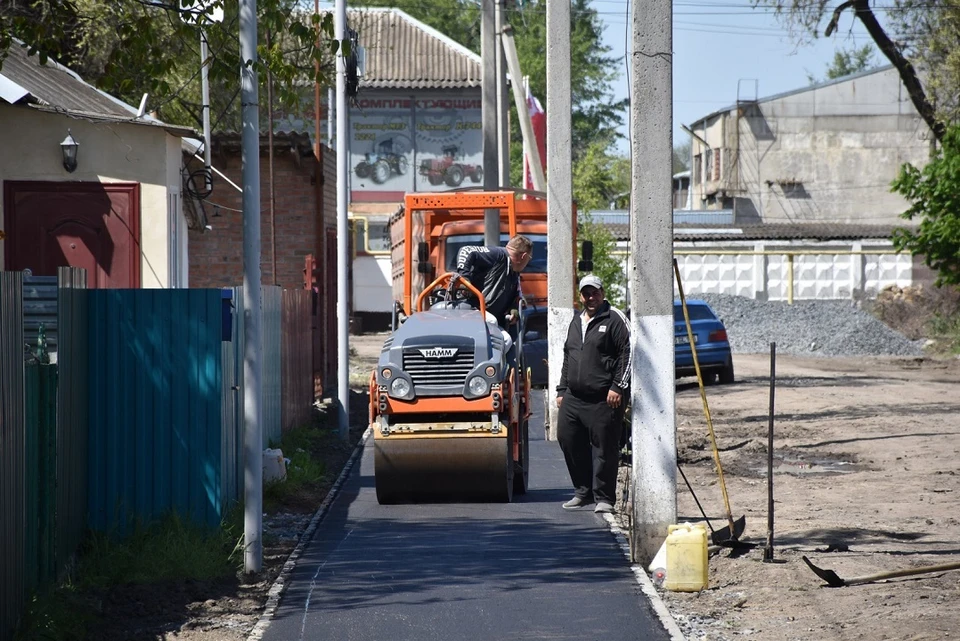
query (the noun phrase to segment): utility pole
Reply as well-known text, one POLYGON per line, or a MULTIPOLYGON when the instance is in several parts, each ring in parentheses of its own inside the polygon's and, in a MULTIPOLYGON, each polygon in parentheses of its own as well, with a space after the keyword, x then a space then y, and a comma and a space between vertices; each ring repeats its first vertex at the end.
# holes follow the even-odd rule
MULTIPOLYGON (((556 391, 563 359, 563 344, 574 313, 575 268, 572 248, 575 223, 572 208, 572 140, 571 95, 570 0, 551 0, 546 6, 547 56, 546 62, 547 80, 547 165, 549 172, 547 183, 548 244, 556 249, 547 255, 548 279, 548 334, 549 380, 545 440, 556 440, 557 411, 556 391)), ((537 154, 536 145, 533 141, 531 151, 531 159, 537 154)))
POLYGON ((673 289, 673 231, 671 181, 672 137, 672 0, 650 0, 633 4, 631 125, 632 177, 630 220, 632 265, 629 276, 632 346, 632 439, 633 459, 631 496, 633 500, 631 550, 632 561, 646 563, 655 555, 666 535, 668 525, 676 523, 676 452, 673 289))
POLYGON ((246 574, 258 572, 262 569, 262 375, 261 238, 258 83, 254 65, 257 58, 257 0, 240 0, 239 7, 241 70, 242 145, 243 275, 244 351, 244 535, 244 565, 246 574))
MULTIPOLYGON (((495 13, 495 0, 481 0, 481 51, 482 73, 482 158, 484 191, 496 191, 499 187, 498 121, 497 116, 498 91, 497 66, 497 39, 495 13)), ((499 209, 486 209, 484 219, 484 244, 488 246, 500 246, 499 209)))
POLYGON ((337 286, 338 364, 338 416, 339 436, 346 441, 349 433, 349 356, 348 255, 347 185, 349 173, 349 145, 347 133, 346 76, 346 61, 343 51, 343 44, 346 37, 346 0, 335 0, 335 36, 340 44, 336 58, 336 121, 337 199, 337 286))

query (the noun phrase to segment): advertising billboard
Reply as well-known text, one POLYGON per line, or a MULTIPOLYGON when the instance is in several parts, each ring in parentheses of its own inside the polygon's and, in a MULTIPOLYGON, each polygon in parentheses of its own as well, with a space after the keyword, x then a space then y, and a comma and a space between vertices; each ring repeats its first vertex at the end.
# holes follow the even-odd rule
POLYGON ((349 113, 350 157, 350 189, 352 202, 401 202, 405 193, 413 191, 443 191, 468 186, 481 186, 483 181, 482 158, 482 107, 480 94, 477 90, 471 94, 440 93, 419 95, 387 94, 378 95, 371 92, 359 97, 349 113))

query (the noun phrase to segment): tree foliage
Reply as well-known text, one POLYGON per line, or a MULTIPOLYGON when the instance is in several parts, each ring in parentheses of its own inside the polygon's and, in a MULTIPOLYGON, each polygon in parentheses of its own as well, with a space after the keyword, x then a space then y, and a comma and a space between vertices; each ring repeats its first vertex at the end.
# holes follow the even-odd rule
POLYGON ((839 32, 841 18, 848 13, 862 24, 880 51, 897 70, 914 106, 937 140, 941 140, 945 131, 943 116, 936 111, 937 94, 929 95, 918 73, 914 59, 927 63, 936 62, 934 58, 924 57, 922 50, 929 47, 919 35, 924 29, 933 29, 950 10, 944 6, 957 4, 940 0, 890 0, 889 10, 885 12, 887 24, 881 23, 871 6, 871 0, 816 0, 752 0, 754 6, 771 7, 784 24, 790 28, 800 41, 822 36, 829 37, 839 32), (912 24, 908 21, 913 17, 923 21, 912 24))
POLYGON ((685 171, 690 169, 691 151, 691 143, 688 138, 686 141, 675 144, 672 153, 672 169, 673 173, 685 171))
MULTIPOLYGON (((44 63, 49 57, 73 69, 89 83, 131 104, 138 104, 143 93, 149 94, 148 109, 167 122, 198 127, 203 123, 200 102, 200 29, 197 23, 203 21, 210 51, 209 68, 212 120, 225 128, 238 128, 240 115, 238 100, 240 73, 238 3, 221 0, 112 0, 6 0, 0 4, 0 61, 16 38, 44 63), (223 21, 215 24, 201 18, 217 8, 224 9, 223 21)), ((276 84, 275 91, 279 103, 293 105, 299 100, 300 86, 317 78, 324 83, 329 73, 329 54, 340 46, 333 37, 332 16, 306 14, 295 0, 258 0, 258 57, 254 68, 263 77, 268 69, 276 84), (264 43, 268 34, 273 36, 270 48, 264 43), (321 66, 319 75, 315 73, 316 62, 321 66)))
MULTIPOLYGON (((573 156, 575 163, 593 142, 600 139, 611 145, 618 137, 617 128, 622 125, 627 101, 613 101, 612 82, 618 77, 622 62, 609 56, 610 48, 603 43, 603 26, 597 13, 591 6, 589 0, 571 0, 571 89, 573 156)), ((365 0, 364 6, 395 7, 449 36, 479 55, 481 48, 481 17, 479 0, 436 0, 428 3, 421 0, 365 0)), ((521 71, 530 78, 530 91, 545 104, 547 79, 546 70, 546 0, 529 0, 522 3, 510 3, 505 18, 513 29, 521 71)), ((522 178, 522 152, 511 151, 512 180, 518 185, 522 178)), ((522 142, 515 106, 511 105, 513 148, 521 146, 522 142)))
POLYGON ((892 191, 901 194, 912 204, 902 217, 909 221, 919 220, 919 226, 897 229, 894 235, 894 246, 899 251, 908 251, 912 254, 922 256, 926 265, 938 272, 937 285, 960 285, 960 126, 954 126, 948 129, 934 158, 920 170, 909 164, 903 165, 898 176, 892 184, 892 191))
MULTIPOLYGON (((861 47, 841 48, 835 52, 833 61, 827 67, 825 79, 830 80, 865 71, 874 66, 873 58, 874 50, 872 45, 866 44, 861 47)), ((820 82, 815 76, 808 73, 808 79, 811 84, 820 82)))

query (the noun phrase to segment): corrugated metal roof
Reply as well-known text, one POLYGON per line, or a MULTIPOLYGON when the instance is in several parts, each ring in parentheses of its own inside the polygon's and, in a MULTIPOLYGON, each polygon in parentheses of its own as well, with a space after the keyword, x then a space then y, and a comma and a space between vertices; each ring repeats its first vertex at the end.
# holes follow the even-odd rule
MULTIPOLYGON (((852 241, 870 239, 889 240, 898 225, 875 225, 844 223, 772 223, 768 224, 734 225, 722 225, 678 224, 674 226, 674 240, 684 242, 709 241, 780 241, 803 240, 826 241, 852 241)), ((605 225, 618 241, 625 241, 629 239, 629 224, 612 223, 605 225)))
POLYGON ((358 32, 360 45, 365 50, 365 69, 359 85, 363 88, 438 89, 481 87, 482 71, 480 56, 443 34, 398 9, 390 8, 365 8, 348 10, 348 26, 358 32))
POLYGON ((150 117, 136 118, 137 109, 99 90, 82 80, 76 73, 52 60, 43 65, 37 56, 28 56, 26 48, 18 41, 14 40, 0 69, 0 74, 5 90, 0 96, 5 102, 32 107, 38 109, 91 120, 101 120, 161 127, 174 135, 196 135, 192 129, 167 124, 150 117))

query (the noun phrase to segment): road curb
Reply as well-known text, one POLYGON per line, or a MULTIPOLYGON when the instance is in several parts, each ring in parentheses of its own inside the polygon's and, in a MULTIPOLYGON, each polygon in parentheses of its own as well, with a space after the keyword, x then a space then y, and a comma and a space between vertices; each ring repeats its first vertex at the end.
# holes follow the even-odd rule
MULTIPOLYGON (((631 563, 630 567, 643 593, 647 598, 670 637, 671 641, 686 641, 681 629, 661 598, 655 587, 641 565, 631 563)), ((630 546, 625 532, 621 527, 617 518, 612 514, 607 513, 602 515, 628 563, 630 562, 630 546)))
POLYGON ((337 479, 300 537, 299 542, 291 553, 273 584, 268 592, 268 598, 263 612, 247 637, 247 641, 260 641, 267 629, 279 605, 280 599, 287 582, 301 555, 303 550, 312 539, 319 524, 326 515, 330 507, 339 495, 340 490, 362 452, 373 431, 368 427, 360 439, 337 479))

